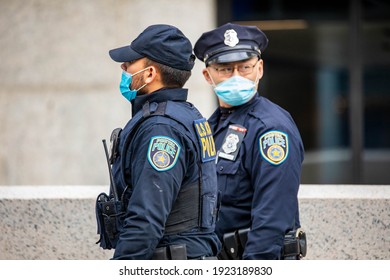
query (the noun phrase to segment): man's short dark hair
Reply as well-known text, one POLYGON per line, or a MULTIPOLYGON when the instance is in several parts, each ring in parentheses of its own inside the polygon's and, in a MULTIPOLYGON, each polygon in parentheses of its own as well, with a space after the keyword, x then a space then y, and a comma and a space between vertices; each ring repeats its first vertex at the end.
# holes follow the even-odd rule
POLYGON ((145 67, 151 66, 155 66, 156 67, 160 70, 161 74, 162 83, 163 83, 165 87, 178 88, 176 87, 182 88, 186 82, 187 82, 191 75, 191 71, 182 70, 176 69, 154 61, 148 58, 145 58, 145 67))

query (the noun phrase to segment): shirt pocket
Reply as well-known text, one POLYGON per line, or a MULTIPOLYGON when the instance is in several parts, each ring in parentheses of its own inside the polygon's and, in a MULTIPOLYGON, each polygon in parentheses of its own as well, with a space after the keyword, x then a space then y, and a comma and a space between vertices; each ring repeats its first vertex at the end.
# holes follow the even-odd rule
POLYGON ((242 174, 240 168, 241 164, 241 160, 231 161, 220 159, 217 165, 218 183, 218 187, 222 194, 222 202, 229 204, 233 201, 239 200, 240 195, 240 182, 241 178, 240 174, 242 174))

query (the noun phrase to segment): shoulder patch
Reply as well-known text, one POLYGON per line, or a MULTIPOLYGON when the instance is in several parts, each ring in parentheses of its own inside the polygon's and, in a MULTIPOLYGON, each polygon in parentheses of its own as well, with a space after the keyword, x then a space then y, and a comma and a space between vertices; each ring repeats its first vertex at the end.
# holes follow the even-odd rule
POLYGON ((155 136, 150 139, 150 143, 149 145, 147 157, 149 162, 154 169, 158 171, 166 171, 174 167, 176 163, 180 153, 181 148, 179 144, 174 140, 168 137, 164 136, 155 136))
POLYGON ((279 165, 287 159, 289 151, 288 138, 288 134, 278 131, 270 131, 260 136, 259 141, 259 145, 261 154, 264 159, 270 163, 274 165, 279 165))
POLYGON ((201 156, 202 162, 206 162, 208 161, 215 160, 216 156, 216 150, 213 136, 209 124, 205 118, 203 118, 194 121, 195 130, 200 144, 201 152, 201 156))

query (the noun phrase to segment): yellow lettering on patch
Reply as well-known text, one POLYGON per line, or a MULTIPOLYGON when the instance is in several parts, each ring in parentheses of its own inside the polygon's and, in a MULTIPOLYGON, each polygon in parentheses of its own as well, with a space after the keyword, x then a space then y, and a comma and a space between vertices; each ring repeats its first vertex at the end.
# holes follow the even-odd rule
POLYGON ((208 122, 207 122, 205 118, 194 121, 194 122, 201 148, 201 154, 203 163, 204 162, 209 161, 215 159, 216 155, 216 150, 214 140, 210 126, 208 122))
POLYGON ((202 146, 202 155, 205 159, 205 157, 209 157, 216 156, 216 152, 214 140, 212 136, 206 136, 208 137, 203 137, 201 138, 202 146))

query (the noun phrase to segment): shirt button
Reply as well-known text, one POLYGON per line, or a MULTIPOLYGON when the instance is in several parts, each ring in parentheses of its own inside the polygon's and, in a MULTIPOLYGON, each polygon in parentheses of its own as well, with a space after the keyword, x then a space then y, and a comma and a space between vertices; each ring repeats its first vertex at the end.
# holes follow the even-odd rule
POLYGON ((222 171, 224 169, 223 166, 220 166, 219 170, 222 171))

